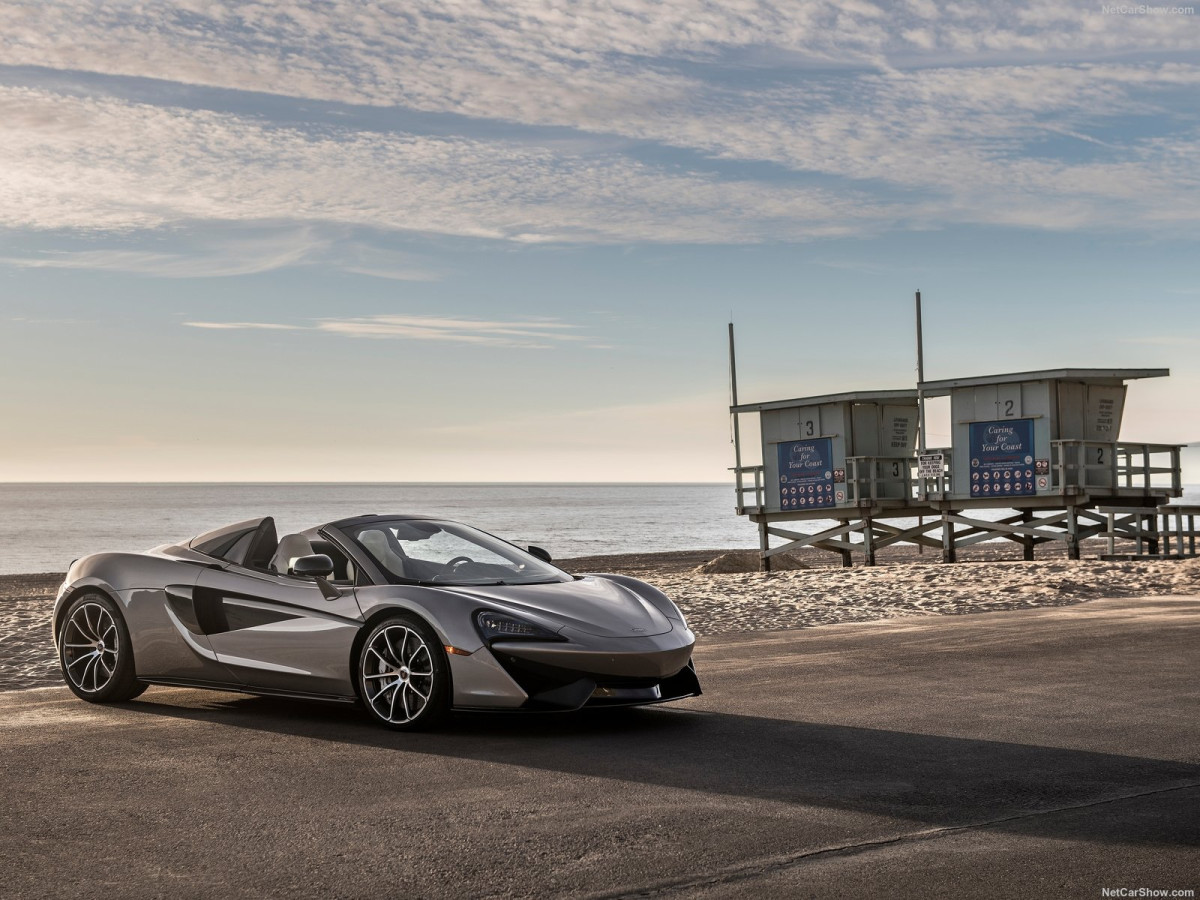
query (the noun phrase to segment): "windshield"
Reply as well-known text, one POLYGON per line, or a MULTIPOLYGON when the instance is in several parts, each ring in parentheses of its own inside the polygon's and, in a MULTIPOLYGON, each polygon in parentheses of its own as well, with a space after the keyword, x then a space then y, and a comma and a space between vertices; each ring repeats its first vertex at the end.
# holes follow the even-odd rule
POLYGON ((427 520, 384 520, 371 522, 346 529, 349 535, 387 573, 397 580, 434 584, 478 585, 488 584, 527 584, 561 582, 570 579, 569 575, 508 543, 462 524, 427 520))

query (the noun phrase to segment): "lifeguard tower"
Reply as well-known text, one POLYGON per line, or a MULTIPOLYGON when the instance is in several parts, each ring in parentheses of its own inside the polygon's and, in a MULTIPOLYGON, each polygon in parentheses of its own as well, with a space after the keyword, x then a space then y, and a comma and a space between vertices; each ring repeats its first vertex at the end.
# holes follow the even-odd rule
POLYGON ((823 531, 814 545, 843 553, 843 563, 850 565, 850 533, 862 533, 872 563, 874 530, 863 526, 861 519, 907 509, 913 490, 911 469, 920 413, 915 389, 851 392, 731 407, 731 414, 758 413, 761 432, 762 466, 738 467, 738 512, 759 523, 764 566, 770 569, 769 535, 788 537, 793 542, 776 552, 793 549, 802 538, 772 523, 790 519, 841 518, 840 526, 823 531), (743 505, 746 493, 754 493, 750 506, 743 505), (753 477, 753 486, 745 486, 742 475, 753 477))
POLYGON ((925 397, 949 396, 951 408, 951 447, 938 451, 946 460, 942 477, 920 479, 916 500, 934 508, 941 518, 944 553, 952 562, 959 547, 1001 536, 1021 541, 1029 559, 1036 544, 1052 540, 1065 540, 1070 557, 1078 558, 1079 542, 1116 526, 1133 536, 1157 507, 1182 494, 1180 446, 1119 441, 1128 381, 1169 376, 1168 369, 1084 369, 1074 368, 1015 373, 924 382, 920 386, 925 397), (996 522, 969 517, 967 510, 1006 506, 1019 510, 1015 516, 996 522))
POLYGON ((1031 559, 1038 543, 1064 541, 1069 557, 1079 558, 1081 541, 1100 534, 1142 541, 1148 524, 1169 499, 1182 495, 1180 446, 1119 440, 1129 381, 1170 375, 1167 369, 1062 369, 919 382, 916 390, 859 391, 739 405, 733 375, 736 511, 759 525, 761 567, 769 572, 772 556, 807 546, 839 553, 847 566, 857 552, 872 566, 878 549, 899 542, 940 549, 945 562, 955 562, 959 548, 1000 537, 1022 545, 1025 559, 1031 559), (950 397, 951 447, 916 451, 923 397, 950 397), (743 465, 739 417, 757 414, 762 462, 743 465), (830 525, 812 534, 785 527, 787 522, 827 520, 830 525), (1012 509, 1012 514, 994 520, 977 517, 984 508, 1012 509), (785 543, 771 547, 771 538, 783 538, 785 543))
POLYGON ((915 389, 890 391, 854 392, 739 406, 737 412, 759 412, 763 453, 763 512, 845 507, 856 507, 861 499, 868 498, 882 503, 906 501, 911 489, 905 474, 916 443, 918 408, 915 389))

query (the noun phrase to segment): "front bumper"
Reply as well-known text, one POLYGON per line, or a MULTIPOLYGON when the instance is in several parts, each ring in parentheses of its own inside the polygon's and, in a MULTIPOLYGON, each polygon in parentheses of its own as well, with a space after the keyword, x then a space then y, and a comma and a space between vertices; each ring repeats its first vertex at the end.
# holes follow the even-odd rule
POLYGON ((495 641, 489 649, 503 665, 507 659, 518 665, 534 665, 570 671, 599 679, 620 678, 642 678, 661 679, 674 674, 686 665, 691 656, 695 641, 691 633, 684 640, 674 631, 659 636, 614 639, 603 643, 592 641, 586 644, 570 640, 566 642, 514 641, 495 641))
POLYGON ((452 666, 456 666, 455 703, 459 708, 501 708, 531 710, 572 710, 584 707, 645 705, 700 695, 701 691, 690 657, 696 640, 690 629, 676 628, 666 634, 613 639, 563 632, 567 642, 498 641, 475 652, 470 658, 452 658, 452 666), (460 691, 456 667, 470 659, 473 665, 460 665, 465 669, 486 665, 491 670, 488 691, 460 691))

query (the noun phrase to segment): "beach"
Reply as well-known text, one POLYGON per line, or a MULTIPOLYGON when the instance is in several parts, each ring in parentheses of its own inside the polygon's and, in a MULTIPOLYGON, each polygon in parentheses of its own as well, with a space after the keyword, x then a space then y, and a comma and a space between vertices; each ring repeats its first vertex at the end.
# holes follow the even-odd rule
MULTIPOLYGON (((1039 560, 1028 562, 1013 559, 1012 545, 976 546, 968 558, 952 565, 941 564, 938 553, 917 554, 915 548, 888 548, 877 566, 844 569, 831 563, 832 556, 809 550, 790 559, 795 568, 766 575, 755 571, 704 571, 753 568, 757 562, 753 551, 704 550, 584 557, 556 561, 567 571, 627 574, 655 584, 676 602, 701 640, 708 635, 801 628, 906 617, 973 614, 1076 604, 1099 598, 1200 594, 1200 559, 1096 560, 1101 542, 1089 542, 1084 559, 1072 561, 1039 548, 1039 560)), ((0 690, 16 690, 61 684, 49 626, 54 597, 63 577, 61 573, 0 576, 0 690)))

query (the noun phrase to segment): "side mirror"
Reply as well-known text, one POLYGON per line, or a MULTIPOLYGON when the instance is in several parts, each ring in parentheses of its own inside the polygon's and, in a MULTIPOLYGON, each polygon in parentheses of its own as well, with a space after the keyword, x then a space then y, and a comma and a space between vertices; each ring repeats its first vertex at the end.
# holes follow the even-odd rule
POLYGON ((333 574, 334 568, 332 560, 327 554, 314 554, 296 558, 293 562, 290 570, 293 575, 312 578, 327 578, 333 574))
POLYGON ((333 573, 334 567, 331 558, 324 554, 314 554, 296 558, 291 566, 290 573, 296 576, 314 579, 324 599, 331 602, 340 598, 343 593, 327 580, 333 573))
POLYGON ((527 547, 527 552, 538 559, 547 563, 552 563, 552 558, 549 552, 542 548, 531 545, 527 547))

